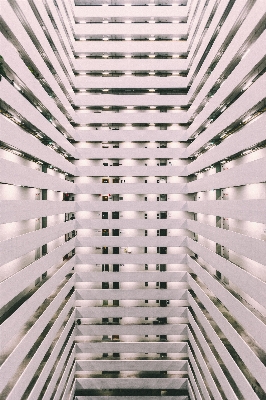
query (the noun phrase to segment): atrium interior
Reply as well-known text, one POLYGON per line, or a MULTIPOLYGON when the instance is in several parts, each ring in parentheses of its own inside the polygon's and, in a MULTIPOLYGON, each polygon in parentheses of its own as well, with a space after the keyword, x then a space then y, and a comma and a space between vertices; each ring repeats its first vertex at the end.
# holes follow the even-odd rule
POLYGON ((1 326, 0 398, 7 400, 156 400, 164 396, 169 400, 257 400, 266 398, 266 148, 266 84, 265 80, 266 0, 1 0, 0 32, 1 40, 0 76, 1 101, 0 164, 0 241, 1 261, 0 278, 1 326))

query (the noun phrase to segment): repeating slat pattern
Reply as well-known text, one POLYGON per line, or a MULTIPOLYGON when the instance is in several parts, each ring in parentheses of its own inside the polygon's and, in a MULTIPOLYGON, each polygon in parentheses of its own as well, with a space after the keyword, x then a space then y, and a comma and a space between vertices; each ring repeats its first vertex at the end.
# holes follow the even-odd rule
POLYGON ((0 243, 1 259, 0 284, 1 326, 0 397, 7 400, 96 399, 156 400, 164 396, 168 399, 191 400, 258 400, 266 397, 265 343, 266 299, 266 228, 265 76, 266 60, 263 50, 265 41, 266 5, 265 0, 163 0, 159 1, 87 0, 2 0, 0 27, 1 47, 0 72, 1 103, 0 162, 0 243))

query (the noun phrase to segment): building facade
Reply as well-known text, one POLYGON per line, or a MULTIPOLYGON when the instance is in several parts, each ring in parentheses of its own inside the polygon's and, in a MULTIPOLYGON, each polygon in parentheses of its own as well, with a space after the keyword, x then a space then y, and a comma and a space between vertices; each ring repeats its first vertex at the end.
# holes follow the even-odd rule
POLYGON ((129 3, 122 0, 1 0, 0 34, 1 38, 0 81, 1 97, 1 185, 1 243, 1 327, 0 398, 9 400, 92 399, 155 400, 165 396, 170 400, 258 400, 266 397, 266 262, 266 186, 265 80, 266 0, 133 0, 129 3))

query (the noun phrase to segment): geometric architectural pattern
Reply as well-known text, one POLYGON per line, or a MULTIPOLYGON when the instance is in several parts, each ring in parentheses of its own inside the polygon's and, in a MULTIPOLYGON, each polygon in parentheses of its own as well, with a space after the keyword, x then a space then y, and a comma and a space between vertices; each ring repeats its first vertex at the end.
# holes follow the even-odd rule
POLYGON ((266 271, 266 219, 265 82, 266 4, 264 0, 132 0, 128 3, 122 0, 1 0, 2 12, 0 19, 1 53, 0 65, 1 113, 0 153, 1 231, 1 268, 0 272, 1 338, 0 397, 7 400, 94 399, 156 400, 164 396, 170 400, 258 400, 266 397, 266 271))

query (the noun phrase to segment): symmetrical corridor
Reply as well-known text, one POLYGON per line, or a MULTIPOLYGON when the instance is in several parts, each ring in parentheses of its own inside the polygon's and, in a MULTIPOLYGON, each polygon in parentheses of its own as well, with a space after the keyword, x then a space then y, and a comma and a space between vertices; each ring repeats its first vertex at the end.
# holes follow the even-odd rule
POLYGON ((266 185, 265 82, 266 4, 263 0, 132 0, 128 3, 122 0, 1 0, 0 32, 1 40, 0 77, 1 100, 0 165, 0 252, 1 354, 0 377, 0 398, 10 400, 119 400, 155 400, 165 396, 169 400, 257 400, 266 398, 266 263, 266 185))

